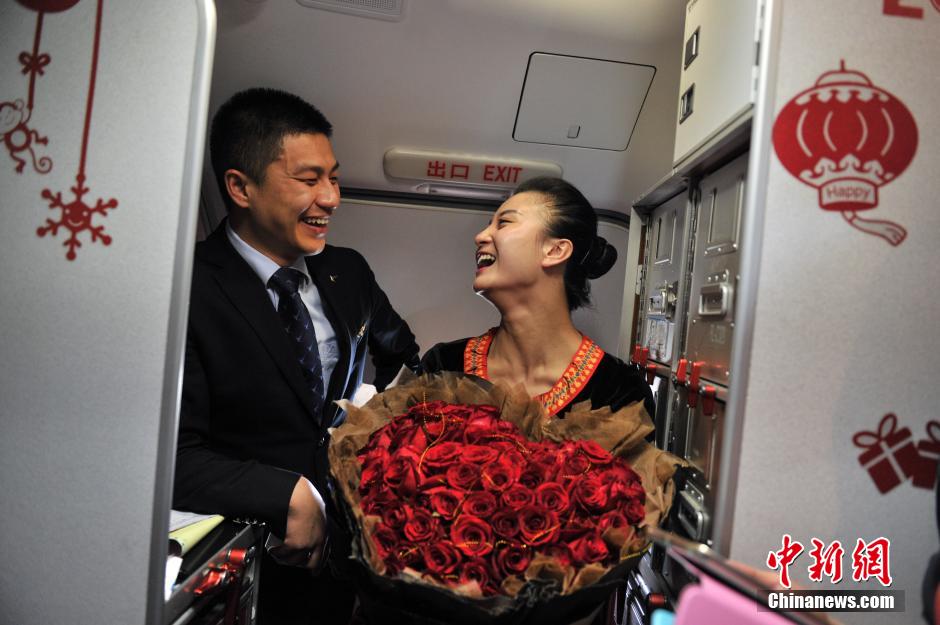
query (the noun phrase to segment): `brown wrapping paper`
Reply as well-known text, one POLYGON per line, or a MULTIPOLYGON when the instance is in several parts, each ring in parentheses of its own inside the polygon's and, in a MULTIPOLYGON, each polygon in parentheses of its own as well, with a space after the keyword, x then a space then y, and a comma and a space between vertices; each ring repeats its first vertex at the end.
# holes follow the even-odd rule
MULTIPOLYGON (((676 487, 671 479, 677 465, 684 464, 681 459, 646 442, 645 437, 655 428, 641 401, 614 412, 607 408, 592 410, 589 401, 574 405, 563 419, 548 419, 540 404, 529 396, 521 386, 511 388, 455 373, 444 372, 408 379, 398 386, 377 395, 362 407, 356 407, 346 401, 338 402, 347 413, 346 423, 333 431, 329 452, 331 469, 342 495, 350 505, 358 524, 369 537, 379 518, 362 515, 358 490, 361 470, 357 455, 372 433, 417 403, 438 400, 450 403, 495 405, 499 407, 501 418, 514 424, 531 440, 593 440, 613 455, 625 458, 639 475, 646 492, 646 514, 643 525, 658 525, 667 516, 676 487)), ((560 583, 564 595, 598 581, 609 568, 596 564, 583 567, 580 571, 566 570, 556 559, 539 554, 532 561, 524 575, 526 579, 553 579, 560 583)), ((603 537, 609 546, 619 550, 621 560, 640 556, 648 544, 636 531, 606 531, 603 537)), ((370 539, 361 541, 362 555, 377 573, 385 574, 385 565, 374 551, 370 539)), ((525 583, 517 579, 503 584, 503 591, 513 597, 525 583)), ((423 581, 436 586, 445 587, 427 575, 423 581)), ((476 596, 479 590, 467 587, 465 595, 476 596)), ((406 572, 413 576, 421 575, 413 571, 406 572)))

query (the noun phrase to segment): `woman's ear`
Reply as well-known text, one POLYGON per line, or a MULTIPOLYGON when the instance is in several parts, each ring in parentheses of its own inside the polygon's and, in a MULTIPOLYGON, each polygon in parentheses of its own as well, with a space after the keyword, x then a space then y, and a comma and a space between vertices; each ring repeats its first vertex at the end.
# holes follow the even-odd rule
POLYGON ((241 208, 248 208, 250 203, 247 189, 249 182, 248 177, 243 173, 234 169, 228 169, 224 174, 224 180, 226 191, 234 203, 241 208))
POLYGON ((546 268, 560 265, 567 261, 571 256, 573 252, 573 244, 569 239, 553 238, 547 238, 543 245, 543 251, 542 266, 546 268))

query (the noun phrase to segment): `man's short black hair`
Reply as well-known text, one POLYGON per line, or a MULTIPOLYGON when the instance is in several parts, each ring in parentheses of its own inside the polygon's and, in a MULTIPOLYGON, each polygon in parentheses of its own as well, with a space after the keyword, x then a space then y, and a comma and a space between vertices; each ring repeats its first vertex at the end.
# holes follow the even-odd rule
POLYGON ((263 183, 266 167, 280 156, 282 149, 282 141, 285 136, 300 134, 320 134, 330 137, 332 133, 332 125, 320 111, 300 97, 280 90, 265 88, 253 88, 235 94, 219 108, 212 121, 209 144, 212 166, 224 200, 230 208, 231 202, 225 187, 224 173, 230 169, 235 169, 245 174, 256 183, 263 183))

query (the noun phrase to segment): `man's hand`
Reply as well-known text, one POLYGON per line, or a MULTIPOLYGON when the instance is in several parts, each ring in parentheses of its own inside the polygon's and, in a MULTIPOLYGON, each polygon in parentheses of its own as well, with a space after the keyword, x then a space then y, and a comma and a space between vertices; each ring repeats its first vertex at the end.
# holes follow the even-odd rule
POLYGON ((324 500, 310 481, 301 475, 293 490, 288 509, 286 535, 283 544, 269 550, 270 555, 280 564, 316 569, 321 564, 326 540, 326 517, 324 500))

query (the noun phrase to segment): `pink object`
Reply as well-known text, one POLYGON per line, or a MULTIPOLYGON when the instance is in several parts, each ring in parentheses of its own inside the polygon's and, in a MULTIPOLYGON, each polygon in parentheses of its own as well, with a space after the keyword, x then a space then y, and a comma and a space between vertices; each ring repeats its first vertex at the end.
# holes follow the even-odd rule
POLYGON ((753 599, 733 589, 705 573, 683 558, 679 558, 687 569, 698 577, 698 583, 686 586, 680 593, 674 625, 726 625, 732 623, 736 625, 793 625, 793 623, 775 612, 760 610, 760 605, 753 599))

